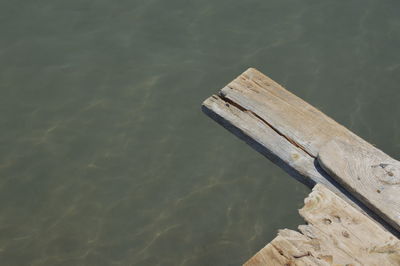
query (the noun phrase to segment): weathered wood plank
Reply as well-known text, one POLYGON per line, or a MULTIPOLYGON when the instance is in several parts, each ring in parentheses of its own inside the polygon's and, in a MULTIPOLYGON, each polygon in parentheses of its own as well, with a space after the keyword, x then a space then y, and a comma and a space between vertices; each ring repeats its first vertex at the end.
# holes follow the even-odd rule
POLYGON ((272 127, 312 156, 317 157, 319 150, 328 142, 334 138, 342 139, 355 145, 366 146, 369 148, 374 148, 373 146, 356 135, 323 113, 300 98, 291 93, 275 82, 255 69, 250 68, 220 91, 221 95, 244 109, 256 114, 262 119, 268 122, 272 127))
POLYGON ((308 224, 299 226, 300 233, 286 229, 280 231, 277 237, 262 249, 247 262, 245 266, 278 265, 400 265, 400 241, 390 233, 384 230, 374 222, 333 193, 322 185, 316 185, 311 193, 305 200, 305 206, 300 210, 300 214, 308 224))
MULTIPOLYGON (((244 140, 257 150, 280 166, 294 177, 311 186, 317 183, 322 183, 355 207, 367 212, 370 216, 376 218, 375 214, 371 212, 361 203, 357 200, 319 166, 316 159, 321 149, 333 139, 338 139, 343 142, 350 143, 355 146, 371 151, 375 154, 387 155, 330 118, 298 97, 287 91, 281 86, 255 69, 250 68, 220 91, 219 95, 214 95, 206 100, 203 104, 203 111, 219 123, 244 140)), ((358 198, 370 207, 369 202, 365 202, 365 198, 357 194, 358 198)), ((393 220, 386 220, 390 222, 393 226, 393 220)), ((388 219, 383 214, 382 219, 388 219)))
POLYGON ((336 186, 335 181, 323 171, 318 166, 315 162, 315 158, 311 156, 302 149, 288 140, 285 136, 280 134, 267 123, 261 119, 253 112, 245 111, 231 102, 227 102, 218 95, 214 95, 203 102, 203 111, 214 120, 245 141, 251 146, 287 172, 301 182, 311 187, 318 183, 323 184, 352 204, 359 208, 354 199, 349 195, 344 195, 340 188, 336 186))
MULTIPOLYGON (((314 166, 314 159, 301 149, 291 143, 283 136, 279 134, 266 123, 260 119, 253 113, 244 111, 234 105, 224 101, 220 96, 214 95, 206 100, 203 104, 203 111, 236 135, 243 139, 253 147, 275 163, 280 166, 289 173, 308 185, 313 186, 315 182, 326 183, 326 178, 314 166)), ((328 182, 326 185, 330 185, 328 182)))
POLYGON ((334 177, 353 194, 360 198, 364 202, 374 211, 378 213, 394 226, 398 230, 400 230, 400 162, 393 159, 387 155, 379 152, 373 149, 367 149, 337 140, 332 140, 320 150, 318 157, 320 164, 330 175, 334 177))

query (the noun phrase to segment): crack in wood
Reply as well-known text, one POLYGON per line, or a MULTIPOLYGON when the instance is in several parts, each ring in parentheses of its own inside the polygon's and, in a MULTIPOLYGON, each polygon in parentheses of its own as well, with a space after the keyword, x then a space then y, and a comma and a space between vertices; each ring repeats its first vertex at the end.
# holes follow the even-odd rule
POLYGON ((293 257, 297 259, 308 256, 312 256, 311 251, 310 253, 309 251, 305 253, 300 255, 293 255, 293 257))
POLYGON ((252 111, 247 109, 239 104, 228 98, 226 96, 223 92, 219 92, 218 97, 225 102, 234 106, 240 110, 244 112, 249 113, 256 117, 273 130, 279 135, 281 136, 291 143, 291 144, 300 149, 313 158, 317 158, 309 152, 301 145, 281 132, 275 127, 256 113, 252 111))

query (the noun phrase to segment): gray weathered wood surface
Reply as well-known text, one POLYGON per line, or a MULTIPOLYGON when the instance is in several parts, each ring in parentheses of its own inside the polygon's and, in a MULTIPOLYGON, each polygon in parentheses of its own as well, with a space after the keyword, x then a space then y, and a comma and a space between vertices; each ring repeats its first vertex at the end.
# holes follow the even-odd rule
POLYGON ((390 233, 384 230, 369 218, 351 206, 322 185, 316 185, 311 193, 305 200, 305 205, 299 212, 308 224, 299 226, 299 232, 286 229, 280 231, 278 236, 245 263, 246 266, 277 265, 394 265, 400 265, 400 241, 390 233))
MULTIPOLYGON (((389 156, 356 135, 295 95, 291 93, 275 82, 255 69, 250 68, 222 89, 218 95, 214 95, 203 102, 203 111, 219 123, 238 136, 299 180, 311 186, 317 183, 321 183, 358 209, 366 211, 374 218, 374 214, 369 211, 319 166, 316 159, 321 150, 334 139, 368 151, 375 156, 388 158, 389 156)), ((366 200, 365 191, 360 191, 354 195, 365 204, 375 210, 377 202, 370 202, 366 200)), ((396 228, 399 228, 398 220, 384 212, 377 212, 380 216, 396 228)), ((340 179, 335 174, 333 177, 339 180, 341 184, 348 183, 348 179, 355 178, 349 174, 346 179, 340 179)), ((345 187, 352 188, 351 184, 345 187)))
POLYGON ((358 197, 373 210, 394 226, 398 230, 400 230, 400 162, 374 149, 367 149, 337 140, 332 140, 320 150, 318 157, 321 166, 332 176, 352 193, 358 197))

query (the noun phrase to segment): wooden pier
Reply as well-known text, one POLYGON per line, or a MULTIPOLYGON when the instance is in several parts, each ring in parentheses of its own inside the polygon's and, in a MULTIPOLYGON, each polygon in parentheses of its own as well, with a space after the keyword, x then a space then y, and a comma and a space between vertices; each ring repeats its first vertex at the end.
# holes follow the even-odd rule
POLYGON ((364 140, 258 71, 250 68, 214 95, 204 101, 202 108, 205 113, 303 183, 314 188, 300 212, 308 224, 299 226, 299 232, 285 229, 280 231, 277 237, 254 256, 244 265, 400 265, 400 163, 364 140))

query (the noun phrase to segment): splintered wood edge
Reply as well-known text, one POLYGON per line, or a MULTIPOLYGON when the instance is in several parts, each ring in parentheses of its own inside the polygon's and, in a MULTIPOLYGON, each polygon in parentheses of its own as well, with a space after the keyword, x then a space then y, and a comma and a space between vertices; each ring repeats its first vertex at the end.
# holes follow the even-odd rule
POLYGON ((317 184, 305 201, 305 205, 299 212, 308 224, 299 226, 299 232, 287 229, 281 230, 276 238, 274 239, 243 265, 249 266, 264 265, 325 265, 400 265, 400 241, 392 234, 384 230, 369 218, 347 203, 322 185, 317 184))
POLYGON ((350 191, 354 195, 363 201, 372 210, 377 213, 392 225, 395 229, 400 230, 400 162, 391 158, 387 154, 377 153, 373 150, 367 149, 353 145, 334 139, 324 146, 320 151, 318 156, 318 160, 321 166, 333 177, 350 191))

